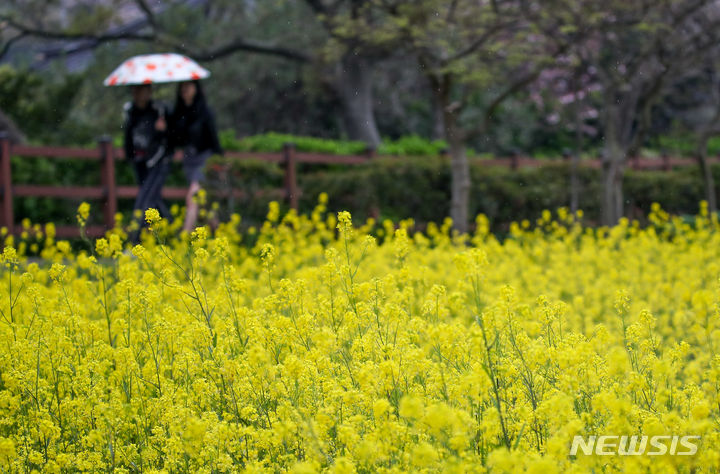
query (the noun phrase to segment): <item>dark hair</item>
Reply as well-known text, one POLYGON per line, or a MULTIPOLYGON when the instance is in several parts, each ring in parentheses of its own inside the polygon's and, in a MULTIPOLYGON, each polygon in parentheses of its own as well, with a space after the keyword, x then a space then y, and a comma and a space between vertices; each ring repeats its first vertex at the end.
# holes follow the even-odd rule
POLYGON ((189 106, 186 105, 182 97, 181 92, 182 85, 184 82, 179 83, 177 89, 176 94, 176 98, 175 109, 192 109, 201 110, 206 108, 206 103, 204 93, 199 80, 195 80, 193 81, 184 81, 187 82, 192 82, 196 88, 196 92, 193 100, 193 104, 189 106))

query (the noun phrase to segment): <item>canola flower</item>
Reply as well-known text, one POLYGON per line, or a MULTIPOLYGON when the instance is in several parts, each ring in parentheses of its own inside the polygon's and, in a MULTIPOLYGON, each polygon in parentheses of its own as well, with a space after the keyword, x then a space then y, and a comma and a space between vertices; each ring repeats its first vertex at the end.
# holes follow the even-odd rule
POLYGON ((86 202, 82 202, 78 208, 77 215, 78 224, 82 227, 85 226, 90 214, 90 205, 86 202))
POLYGON ((161 220, 161 217, 157 209, 149 209, 145 211, 145 221, 150 225, 151 225, 155 224, 161 220))
MULTIPOLYGON (((152 230, 130 253, 119 228, 78 251, 54 237, 54 228, 47 225, 38 249, 42 262, 27 260, 28 243, 5 235, 0 269, 0 468, 5 472, 405 472, 716 472, 720 470, 720 223, 705 211, 687 222, 654 207, 646 229, 624 219, 614 228, 587 229, 566 209, 544 214, 535 224, 515 223, 503 241, 490 234, 487 219, 479 215, 474 235, 454 236, 449 220, 414 233, 412 221, 354 224, 349 213, 327 214, 323 195, 311 215, 284 214, 272 203, 265 223, 251 235, 238 233, 239 215, 212 231, 204 226, 179 239, 167 239, 157 210, 145 213, 152 230), (700 435, 698 451, 694 456, 623 456, 569 455, 574 435, 700 435)), ((85 223, 90 210, 82 207, 77 214, 85 223)))

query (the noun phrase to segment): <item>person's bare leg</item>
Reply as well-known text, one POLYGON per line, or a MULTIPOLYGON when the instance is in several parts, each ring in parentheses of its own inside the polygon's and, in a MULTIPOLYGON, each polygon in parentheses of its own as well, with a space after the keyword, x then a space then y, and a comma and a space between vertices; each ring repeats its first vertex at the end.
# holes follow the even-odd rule
POLYGON ((196 181, 192 181, 186 199, 186 210, 183 230, 189 233, 195 230, 195 226, 199 209, 199 206, 194 197, 200 189, 200 184, 196 181))

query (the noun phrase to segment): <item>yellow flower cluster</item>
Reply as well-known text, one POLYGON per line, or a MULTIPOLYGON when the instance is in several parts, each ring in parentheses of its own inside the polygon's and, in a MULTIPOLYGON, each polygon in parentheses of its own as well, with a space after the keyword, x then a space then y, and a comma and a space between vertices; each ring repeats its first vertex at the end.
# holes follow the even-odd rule
MULTIPOLYGON (((266 222, 253 232, 240 233, 238 216, 214 230, 199 228, 189 238, 165 239, 155 227, 132 252, 116 231, 80 250, 56 239, 49 227, 40 261, 28 259, 17 243, 6 239, 0 267, 0 469, 5 472, 440 472, 718 472, 720 466, 720 223, 706 212, 684 221, 655 208, 646 228, 625 220, 613 228, 585 229, 568 210, 544 214, 535 226, 515 223, 501 240, 488 232, 487 218, 479 215, 475 234, 453 235, 450 221, 415 232, 412 221, 354 224, 349 213, 327 214, 325 196, 310 215, 282 214, 274 202, 266 222), (700 436, 696 455, 606 456, 569 453, 575 436, 700 436)), ((145 219, 155 226, 160 215, 149 210, 145 219)), ((87 221, 84 207, 77 215, 87 221)))
POLYGON ((158 210, 156 209, 149 209, 145 211, 145 219, 147 223, 151 225, 155 224, 161 220, 161 218, 158 210))
POLYGON ((86 202, 82 202, 78 208, 77 213, 77 219, 80 226, 84 227, 86 224, 90 214, 90 205, 86 202))

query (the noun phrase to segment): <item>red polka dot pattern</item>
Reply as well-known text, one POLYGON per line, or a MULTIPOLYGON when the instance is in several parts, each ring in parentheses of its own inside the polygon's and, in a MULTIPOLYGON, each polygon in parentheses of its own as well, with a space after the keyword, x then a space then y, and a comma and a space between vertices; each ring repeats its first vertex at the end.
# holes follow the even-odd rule
POLYGON ((125 61, 104 80, 105 86, 112 86, 142 84, 151 84, 203 79, 210 76, 210 72, 188 57, 173 53, 142 55, 133 57, 125 61))

